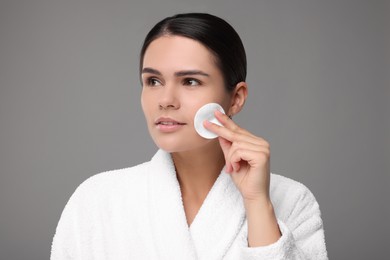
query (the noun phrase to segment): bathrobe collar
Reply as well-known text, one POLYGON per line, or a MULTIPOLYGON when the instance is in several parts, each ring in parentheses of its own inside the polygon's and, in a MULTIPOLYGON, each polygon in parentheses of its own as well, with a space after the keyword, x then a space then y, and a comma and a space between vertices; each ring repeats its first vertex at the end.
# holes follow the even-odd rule
POLYGON ((222 171, 211 189, 190 227, 188 227, 184 210, 180 187, 177 179, 174 165, 170 154, 160 149, 152 159, 150 163, 149 176, 149 198, 151 227, 153 231, 153 236, 158 242, 154 245, 159 259, 220 259, 224 256, 236 237, 244 222, 245 214, 241 195, 228 174, 222 171))

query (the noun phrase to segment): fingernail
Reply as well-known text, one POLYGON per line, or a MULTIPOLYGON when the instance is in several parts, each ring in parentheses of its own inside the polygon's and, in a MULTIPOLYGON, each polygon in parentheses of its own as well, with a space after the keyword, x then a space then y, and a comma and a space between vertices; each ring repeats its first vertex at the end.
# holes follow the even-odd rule
POLYGON ((211 122, 207 120, 204 120, 203 122, 205 126, 210 126, 211 124, 211 122))
POLYGON ((231 164, 229 164, 228 171, 228 173, 232 173, 234 169, 233 168, 231 164))
POLYGON ((218 113, 218 114, 222 114, 223 113, 219 110, 217 109, 214 111, 218 113))

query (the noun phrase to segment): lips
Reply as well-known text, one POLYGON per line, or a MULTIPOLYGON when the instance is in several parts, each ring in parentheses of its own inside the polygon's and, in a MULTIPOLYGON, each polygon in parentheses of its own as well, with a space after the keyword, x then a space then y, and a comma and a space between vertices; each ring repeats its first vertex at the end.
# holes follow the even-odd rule
POLYGON ((186 124, 175 120, 171 118, 161 117, 155 121, 156 128, 162 133, 172 133, 180 130, 186 124))
POLYGON ((158 124, 165 125, 183 125, 181 123, 169 121, 161 121, 163 122, 159 122, 158 124))
POLYGON ((162 118, 158 118, 155 122, 156 125, 173 126, 174 125, 185 125, 185 123, 180 122, 170 118, 160 117, 162 118))

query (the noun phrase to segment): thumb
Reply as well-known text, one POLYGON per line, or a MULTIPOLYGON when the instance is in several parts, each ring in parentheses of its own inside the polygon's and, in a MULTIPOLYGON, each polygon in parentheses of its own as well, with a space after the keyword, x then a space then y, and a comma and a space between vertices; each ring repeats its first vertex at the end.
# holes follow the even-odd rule
POLYGON ((224 154, 226 166, 226 172, 230 173, 233 169, 232 165, 231 164, 228 160, 227 158, 228 158, 229 151, 232 144, 231 142, 224 138, 219 136, 218 139, 221 147, 224 154))

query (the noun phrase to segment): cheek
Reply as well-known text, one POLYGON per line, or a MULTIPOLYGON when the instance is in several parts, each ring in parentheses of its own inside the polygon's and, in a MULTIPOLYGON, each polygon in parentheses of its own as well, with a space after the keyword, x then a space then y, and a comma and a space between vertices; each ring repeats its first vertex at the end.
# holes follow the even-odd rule
POLYGON ((191 127, 191 132, 192 130, 195 134, 194 122, 194 119, 197 112, 204 104, 211 102, 216 102, 214 101, 202 98, 196 97, 192 97, 188 102, 182 103, 182 110, 185 114, 185 119, 186 117, 187 122, 191 127))
POLYGON ((148 118, 149 113, 151 106, 152 101, 151 100, 150 95, 147 95, 143 92, 142 91, 141 98, 141 106, 145 117, 148 118))
POLYGON ((193 117, 194 117, 197 111, 203 106, 208 103, 217 103, 221 105, 225 110, 225 111, 229 108, 231 101, 231 97, 224 92, 220 91, 211 91, 209 92, 194 96, 194 95, 190 97, 186 103, 188 108, 187 111, 191 111, 192 118, 193 117))

